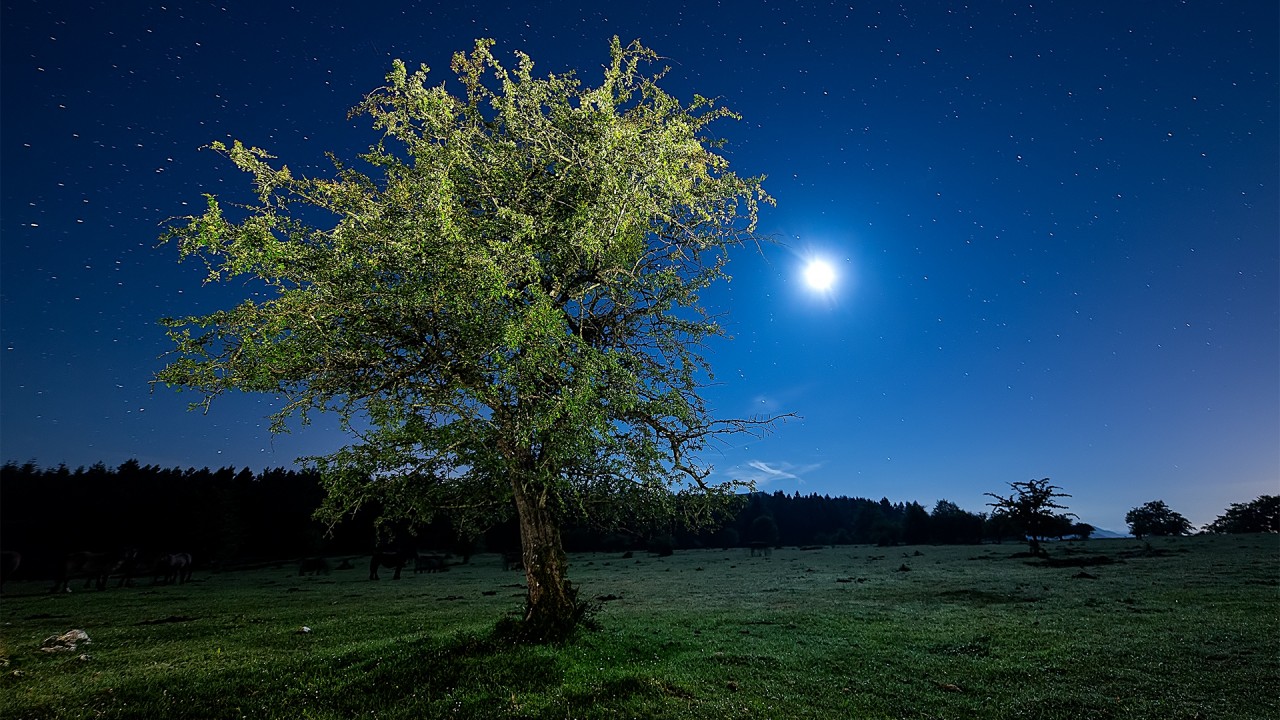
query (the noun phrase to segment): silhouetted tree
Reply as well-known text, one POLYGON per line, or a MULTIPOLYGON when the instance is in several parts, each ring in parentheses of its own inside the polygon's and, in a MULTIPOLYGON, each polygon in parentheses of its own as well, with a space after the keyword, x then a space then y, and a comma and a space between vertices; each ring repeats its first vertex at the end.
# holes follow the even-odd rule
POLYGON ((1078 539, 1085 540, 1089 539, 1096 530, 1094 526, 1087 523, 1079 522, 1071 525, 1071 534, 1075 535, 1078 539))
POLYGON ((954 503, 944 499, 937 502, 930 516, 930 530, 932 542, 940 544, 975 544, 981 542, 985 517, 980 514, 967 512, 954 503))
POLYGON ((928 511, 916 501, 907 504, 904 511, 901 531, 903 542, 909 545, 920 544, 930 541, 930 517, 928 511))
POLYGON ((1185 517, 1169 508, 1162 500, 1154 500, 1132 509, 1125 515, 1125 520, 1134 536, 1140 538, 1148 536, 1182 536, 1190 533, 1192 525, 1185 517))
MULTIPOLYGON (((997 501, 987 504, 994 508, 993 513, 1004 516, 1024 532, 1029 543, 1031 554, 1044 555, 1041 540, 1055 536, 1055 530, 1061 526, 1063 521, 1076 516, 1072 513, 1059 514, 1053 511, 1067 509, 1054 500, 1060 497, 1071 497, 1067 494, 1058 492, 1061 488, 1050 483, 1049 478, 1009 483, 1013 491, 1008 497, 992 493, 984 493, 997 501)), ((1065 534, 1057 531, 1056 535, 1065 534)))
POLYGON ((1234 503, 1220 516, 1211 523, 1205 526, 1204 531, 1212 533, 1280 533, 1280 496, 1272 495, 1263 495, 1248 503, 1234 503))
POLYGON ((773 545, 777 543, 779 535, 779 529, 776 521, 771 515, 761 515, 752 522, 751 529, 751 537, 753 541, 764 543, 768 545, 773 545))

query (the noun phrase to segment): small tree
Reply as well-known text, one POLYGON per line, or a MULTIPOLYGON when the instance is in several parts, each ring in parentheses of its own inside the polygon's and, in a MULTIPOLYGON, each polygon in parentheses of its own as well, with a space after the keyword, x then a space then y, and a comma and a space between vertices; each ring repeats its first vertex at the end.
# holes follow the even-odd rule
POLYGON ((992 493, 984 493, 997 501, 987 504, 993 508, 993 514, 1005 517, 1015 526, 1021 528, 1029 543, 1032 555, 1045 555, 1040 542, 1065 521, 1069 524, 1069 518, 1077 517, 1072 513, 1055 513, 1054 510, 1063 510, 1067 507, 1056 503, 1055 498, 1072 496, 1058 492, 1061 488, 1050 483, 1049 478, 1009 483, 1014 492, 1007 497, 992 493))
POLYGON ((560 527, 575 517, 650 525, 679 511, 688 527, 704 524, 748 482, 714 482, 699 453, 719 435, 760 430, 770 419, 716 419, 699 394, 711 378, 703 344, 724 331, 700 303, 699 292, 723 278, 729 248, 755 240, 758 205, 771 201, 758 179, 732 173, 707 125, 734 114, 699 95, 687 106, 658 88, 664 73, 645 70, 658 56, 636 42, 624 48, 615 37, 600 85, 585 88, 573 73, 534 78, 532 60, 519 52, 515 69, 502 67, 485 39, 452 59, 462 96, 395 61, 386 81, 352 112, 369 116, 382 137, 365 156, 371 175, 339 162, 332 178, 299 178, 256 147, 212 145, 252 177, 258 200, 229 213, 210 195, 205 214, 176 221, 165 238, 209 266, 209 282, 258 283, 263 294, 222 312, 165 320, 177 350, 157 381, 200 392, 199 407, 231 389, 273 393, 285 399, 271 428, 318 411, 334 411, 356 439, 350 446, 310 461, 322 474, 328 495, 320 515, 331 523, 373 504, 389 519, 422 523, 442 512, 470 528, 517 516, 528 589, 522 637, 552 641, 571 633, 583 609, 568 578, 560 527))
POLYGON ((752 540, 758 542, 771 546, 778 542, 779 535, 779 529, 776 521, 774 517, 770 515, 761 515, 753 520, 750 527, 752 540))
POLYGON ((1071 526, 1071 533, 1081 540, 1088 540, 1097 529, 1091 524, 1080 522, 1078 522, 1071 526))
POLYGON ((1223 514, 1205 527, 1205 532, 1216 533, 1280 533, 1280 496, 1272 495, 1263 495, 1248 503, 1234 503, 1223 514))
POLYGON ((1190 533, 1192 525, 1185 517, 1169 508, 1162 500, 1154 500, 1132 509, 1125 515, 1125 520, 1134 536, 1140 538, 1148 536, 1182 536, 1190 533))

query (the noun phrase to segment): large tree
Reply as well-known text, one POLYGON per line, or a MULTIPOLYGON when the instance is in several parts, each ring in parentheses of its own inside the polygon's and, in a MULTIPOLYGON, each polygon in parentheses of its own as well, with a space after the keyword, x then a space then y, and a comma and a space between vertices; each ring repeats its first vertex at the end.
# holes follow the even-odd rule
POLYGON ((253 178, 257 201, 233 206, 209 195, 203 215, 175 220, 165 237, 208 264, 210 282, 264 282, 267 297, 209 314, 164 320, 177 347, 157 381, 199 391, 202 405, 230 389, 274 393, 283 398, 272 428, 317 411, 334 411, 355 439, 347 448, 307 460, 322 472, 328 495, 320 515, 333 522, 371 503, 395 523, 426 521, 443 512, 467 527, 479 527, 513 511, 518 520, 529 594, 522 627, 530 639, 558 639, 573 629, 582 608, 569 581, 559 528, 567 519, 628 517, 642 523, 678 510, 691 525, 706 521, 746 483, 715 479, 699 453, 718 436, 767 428, 769 418, 717 419, 700 394, 711 376, 702 348, 723 330, 698 295, 724 275, 729 250, 755 240, 758 205, 772 202, 757 178, 732 173, 707 125, 736 115, 701 95, 685 105, 658 87, 665 71, 649 71, 657 55, 636 42, 624 48, 615 37, 600 85, 586 88, 573 73, 534 77, 532 59, 519 52, 513 69, 499 63, 488 39, 452 58, 459 94, 396 61, 382 86, 351 111, 369 117, 382 137, 363 156, 368 173, 337 161, 331 177, 297 177, 264 151, 240 143, 211 145, 253 178))

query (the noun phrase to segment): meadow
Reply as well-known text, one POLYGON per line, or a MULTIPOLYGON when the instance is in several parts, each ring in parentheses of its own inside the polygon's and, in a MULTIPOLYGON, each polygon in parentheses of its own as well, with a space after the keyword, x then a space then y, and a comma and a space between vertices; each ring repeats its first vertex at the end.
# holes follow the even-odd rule
POLYGON ((678 550, 675 555, 572 554, 571 574, 584 596, 597 599, 596 626, 564 646, 518 647, 493 639, 495 621, 521 608, 523 573, 503 570, 499 556, 483 554, 443 572, 370 582, 360 557, 351 569, 300 578, 296 564, 216 573, 201 571, 186 586, 150 584, 49 595, 47 582, 9 582, 0 609, 0 718, 1023 718, 1157 718, 1164 720, 1280 717, 1280 537, 1253 535, 1054 543, 1049 562, 1018 556, 1020 545, 785 548, 757 558, 744 549, 678 550), (92 641, 67 652, 42 652, 46 637, 81 628, 92 641))

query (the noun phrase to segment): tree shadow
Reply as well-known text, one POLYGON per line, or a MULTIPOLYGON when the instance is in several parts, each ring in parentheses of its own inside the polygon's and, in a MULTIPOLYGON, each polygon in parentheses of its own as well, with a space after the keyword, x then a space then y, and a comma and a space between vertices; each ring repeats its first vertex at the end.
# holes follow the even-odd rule
POLYGON ((573 649, 563 644, 530 644, 514 640, 498 628, 488 635, 459 637, 444 641, 426 640, 397 644, 394 657, 363 658, 347 665, 340 674, 347 679, 340 691, 332 694, 326 709, 348 717, 376 712, 377 717, 554 718, 603 712, 606 708, 628 715, 655 702, 687 702, 691 696, 680 687, 639 674, 609 672, 586 687, 567 682, 573 649))
MULTIPOLYGON (((106 718, 152 717, 217 719, 249 716, 262 718, 335 717, 422 718, 450 717, 483 718, 546 718, 597 714, 601 712, 637 716, 651 714, 638 708, 688 703, 690 697, 685 689, 616 667, 583 685, 581 674, 573 671, 574 646, 515 644, 492 632, 482 635, 463 635, 446 638, 421 638, 326 649, 311 635, 298 635, 298 645, 281 651, 276 659, 257 658, 193 672, 175 665, 167 670, 112 683, 112 688, 90 686, 76 693, 13 706, 15 716, 72 716, 76 707, 91 707, 96 716, 106 718)), ((93 662, 66 662, 34 672, 88 676, 94 672, 93 662)), ((16 692, 28 677, 4 677, 16 692)), ((52 659, 42 658, 42 666, 52 666, 52 659)), ((165 617, 159 623, 179 622, 165 617)))
POLYGON ((563 661, 554 653, 539 648, 504 643, 489 637, 462 636, 443 641, 426 639, 389 646, 387 655, 360 657, 326 668, 341 678, 341 690, 331 696, 333 710, 358 712, 401 704, 415 705, 420 711, 447 710, 441 704, 453 704, 451 709, 466 717, 487 716, 494 712, 494 704, 505 706, 512 696, 546 691, 562 684, 564 679, 563 661))

